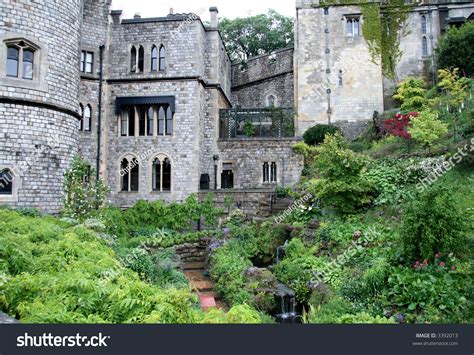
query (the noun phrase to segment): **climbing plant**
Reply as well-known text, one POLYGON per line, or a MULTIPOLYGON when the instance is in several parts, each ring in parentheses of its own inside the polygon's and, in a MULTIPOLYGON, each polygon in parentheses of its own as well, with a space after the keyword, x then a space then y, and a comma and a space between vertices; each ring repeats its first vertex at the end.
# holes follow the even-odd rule
POLYGON ((408 17, 409 12, 414 5, 412 4, 407 4, 405 0, 387 0, 380 3, 370 3, 365 0, 360 1, 363 18, 362 31, 364 37, 368 43, 370 53, 374 62, 381 61, 383 75, 392 80, 395 80, 395 72, 396 66, 402 54, 400 47, 400 37, 408 35, 404 25, 408 17))

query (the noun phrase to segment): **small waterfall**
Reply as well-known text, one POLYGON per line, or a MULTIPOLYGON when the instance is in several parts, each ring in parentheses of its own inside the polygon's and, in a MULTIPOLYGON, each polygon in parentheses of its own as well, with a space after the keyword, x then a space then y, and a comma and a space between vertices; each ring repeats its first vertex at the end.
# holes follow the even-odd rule
POLYGON ((296 321, 298 317, 296 310, 296 302, 295 293, 293 290, 282 284, 278 284, 277 289, 278 293, 275 295, 280 298, 280 313, 276 317, 279 323, 286 323, 290 324, 297 323, 296 321))
POLYGON ((278 264, 283 258, 285 253, 285 249, 288 244, 288 242, 287 240, 283 246, 281 246, 277 247, 276 254, 276 263, 278 264))

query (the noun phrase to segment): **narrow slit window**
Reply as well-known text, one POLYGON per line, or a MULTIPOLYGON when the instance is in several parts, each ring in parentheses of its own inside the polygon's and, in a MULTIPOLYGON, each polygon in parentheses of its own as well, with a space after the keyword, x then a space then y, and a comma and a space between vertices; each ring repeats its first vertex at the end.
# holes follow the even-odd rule
POLYGON ((166 50, 164 46, 162 46, 160 47, 159 56, 159 69, 160 71, 164 71, 166 67, 166 50))
POLYGON ((161 191, 161 162, 157 157, 153 163, 153 178, 152 185, 153 191, 161 191))
POLYGON ((168 107, 166 115, 166 135, 172 135, 173 133, 173 114, 171 108, 172 107, 168 107))
POLYGON ((139 136, 145 136, 146 124, 147 120, 146 116, 147 116, 146 110, 144 107, 140 107, 139 110, 139 136))
POLYGON ((149 136, 153 136, 154 134, 154 109, 153 107, 149 107, 147 114, 147 135, 149 136))
POLYGON ((92 110, 89 104, 84 108, 83 125, 83 131, 91 131, 91 124, 92 110))
POLYGON ((426 34, 427 32, 427 25, 426 16, 422 15, 424 16, 421 16, 421 28, 422 34, 426 34))
POLYGON ((86 57, 85 72, 89 74, 92 74, 93 72, 93 65, 94 57, 93 53, 89 52, 87 52, 86 57))
POLYGON ((271 163, 270 176, 270 180, 272 183, 276 183, 277 181, 277 164, 274 162, 271 163))
POLYGON ((153 46, 151 54, 151 71, 157 71, 158 69, 158 50, 156 46, 153 46))
POLYGON ((171 163, 169 159, 167 158, 166 158, 163 163, 163 179, 162 190, 165 191, 171 191, 171 163))
POLYGON ((424 56, 428 56, 428 43, 427 38, 428 37, 424 36, 422 38, 422 55, 424 56))
POLYGON ((159 110, 158 117, 158 135, 164 135, 165 117, 165 111, 162 105, 159 110))
POLYGON ((130 184, 130 191, 135 192, 139 191, 139 163, 137 159, 133 159, 131 162, 130 184))
POLYGON ((133 73, 136 73, 137 71, 137 51, 134 45, 131 49, 130 67, 130 71, 133 73))
POLYGON ((269 182, 269 166, 268 162, 265 162, 263 165, 263 182, 265 183, 269 182))
POLYGON ((120 123, 120 128, 121 136, 127 136, 128 134, 127 129, 128 131, 128 110, 122 110, 121 114, 120 123))
POLYGON ((128 110, 128 121, 129 119, 128 126, 128 135, 131 136, 135 136, 135 111, 134 107, 129 107, 128 110))
POLYGON ((144 56, 145 54, 143 46, 140 46, 139 50, 138 59, 138 71, 141 73, 145 72, 144 71, 144 56))

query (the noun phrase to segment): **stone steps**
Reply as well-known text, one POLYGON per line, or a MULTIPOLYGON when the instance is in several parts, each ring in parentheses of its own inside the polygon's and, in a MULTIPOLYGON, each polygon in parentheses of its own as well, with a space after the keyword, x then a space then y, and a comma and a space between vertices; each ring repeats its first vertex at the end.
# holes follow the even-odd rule
POLYGON ((215 284, 205 272, 205 260, 198 260, 200 261, 186 262, 181 265, 181 267, 193 290, 198 295, 202 311, 206 311, 212 308, 216 308, 226 311, 227 307, 219 295, 214 292, 215 284))

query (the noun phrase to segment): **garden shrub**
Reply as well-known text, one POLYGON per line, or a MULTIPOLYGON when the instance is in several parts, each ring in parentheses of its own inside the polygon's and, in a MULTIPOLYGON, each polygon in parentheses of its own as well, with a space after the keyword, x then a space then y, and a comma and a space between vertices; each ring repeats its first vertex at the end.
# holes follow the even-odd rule
POLYGON ((187 290, 164 290, 140 280, 138 274, 122 266, 114 252, 103 239, 97 237, 96 233, 82 226, 70 227, 61 227, 50 219, 23 217, 12 211, 0 211, 0 273, 4 273, 0 290, 0 309, 26 323, 143 323, 147 322, 174 323, 193 323, 197 321, 196 315, 197 299, 187 290))
POLYGON ((439 68, 460 68, 461 72, 467 77, 474 76, 474 50, 472 44, 474 41, 474 24, 469 21, 459 28, 451 25, 446 34, 440 38, 436 52, 436 61, 439 68))
POLYGON ((65 216, 78 219, 87 219, 98 209, 105 206, 106 200, 109 190, 102 180, 97 180, 94 171, 87 162, 81 156, 76 156, 71 164, 71 167, 65 172, 65 195, 64 208, 62 212, 65 216))
POLYGON ((448 133, 447 125, 438 119, 439 116, 437 112, 430 110, 425 110, 420 113, 419 116, 412 118, 410 127, 408 128, 408 132, 412 138, 420 143, 425 147, 432 148, 435 142, 439 140, 442 136, 448 133))
POLYGON ((461 277, 454 272, 428 268, 424 270, 416 270, 405 268, 395 268, 390 270, 390 275, 388 279, 388 285, 384 295, 386 307, 392 307, 397 312, 408 315, 410 319, 406 321, 417 321, 418 317, 428 318, 424 315, 427 311, 431 319, 438 323, 455 323, 460 322, 463 318, 463 313, 467 307, 466 291, 465 286, 468 280, 461 277))
POLYGON ((304 141, 307 145, 312 146, 318 145, 324 142, 325 137, 329 134, 333 135, 336 133, 341 132, 339 128, 335 126, 331 125, 322 124, 318 124, 308 129, 303 135, 304 141))
POLYGON ((444 254, 455 253, 461 253, 464 249, 465 244, 466 220, 464 211, 460 209, 452 191, 438 184, 420 193, 415 200, 414 200, 405 207, 402 217, 402 224, 400 228, 403 256, 407 263, 412 263, 418 260, 434 260, 436 254, 440 252, 444 254))
POLYGON ((407 113, 416 111, 420 111, 424 109, 428 106, 429 102, 426 96, 427 91, 425 88, 425 82, 421 79, 410 77, 408 77, 402 81, 397 88, 397 90, 393 98, 399 102, 400 102, 402 111, 403 113, 407 113))
POLYGON ((231 308, 228 313, 225 313, 220 310, 214 308, 205 313, 203 318, 202 323, 207 324, 258 324, 262 323, 262 317, 258 312, 247 305, 238 305, 231 308))
POLYGON ((353 213, 358 209, 367 205, 371 202, 373 188, 366 180, 362 178, 362 174, 365 170, 369 160, 366 156, 355 153, 347 148, 347 144, 341 134, 327 136, 323 144, 318 149, 318 155, 314 164, 315 170, 317 170, 320 178, 311 181, 310 192, 321 200, 323 207, 329 207, 341 213, 353 213))

